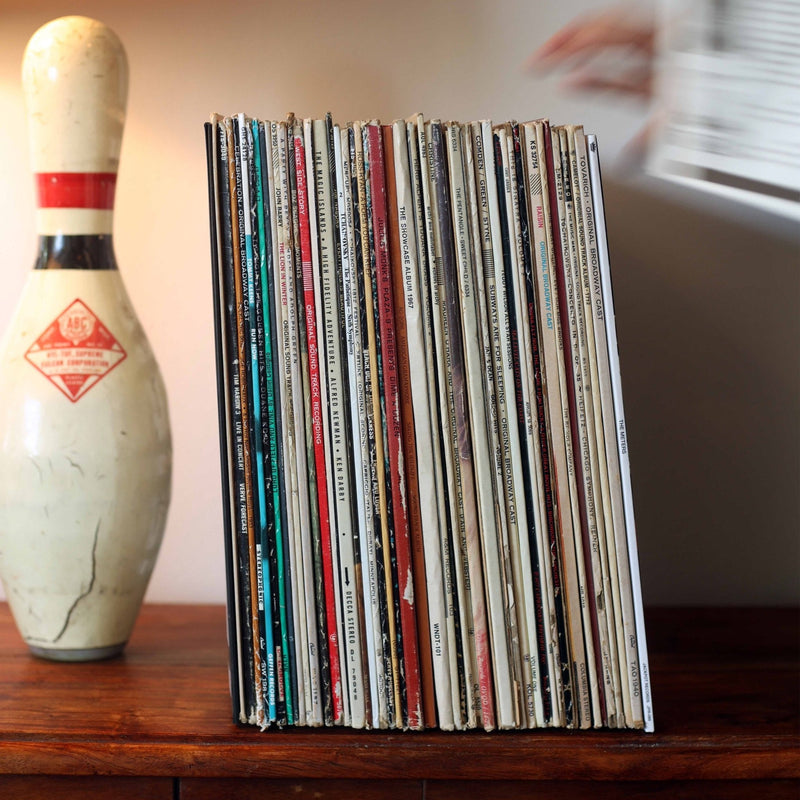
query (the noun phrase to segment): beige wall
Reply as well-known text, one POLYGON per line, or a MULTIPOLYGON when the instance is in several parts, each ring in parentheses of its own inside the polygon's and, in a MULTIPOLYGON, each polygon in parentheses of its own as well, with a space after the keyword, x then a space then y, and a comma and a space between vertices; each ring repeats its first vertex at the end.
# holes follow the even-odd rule
POLYGON ((621 147, 643 120, 640 108, 566 95, 553 79, 527 73, 523 63, 537 43, 592 2, 421 2, 180 2, 0 2, 0 236, 3 242, 0 327, 7 325, 35 251, 32 193, 18 68, 26 41, 39 25, 66 12, 95 16, 113 26, 127 47, 131 70, 129 113, 117 194, 116 249, 123 276, 158 357, 170 396, 175 453, 173 497, 166 537, 148 595, 150 601, 223 601, 224 587, 206 193, 202 125, 210 111, 280 118, 289 111, 308 117, 331 111, 338 120, 372 117, 388 120, 420 110, 429 116, 467 119, 548 116, 556 122, 581 122, 599 135, 604 156, 619 332, 630 433, 645 599, 652 603, 762 603, 798 601, 799 388, 798 237, 788 226, 727 208, 712 211, 679 204, 687 195, 660 195, 613 166, 621 147))

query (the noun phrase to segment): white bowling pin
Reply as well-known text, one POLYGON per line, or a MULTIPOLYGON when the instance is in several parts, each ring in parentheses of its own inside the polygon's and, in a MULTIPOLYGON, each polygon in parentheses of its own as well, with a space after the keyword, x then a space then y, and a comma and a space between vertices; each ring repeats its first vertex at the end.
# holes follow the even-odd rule
POLYGON ((132 630, 162 539, 170 495, 171 445, 166 395, 159 370, 116 267, 111 238, 114 193, 127 96, 127 61, 119 38, 102 23, 83 17, 66 17, 49 22, 32 36, 23 58, 23 85, 27 103, 33 169, 38 191, 39 255, 0 349, 0 574, 17 626, 34 654, 61 660, 89 660, 121 652, 132 630))

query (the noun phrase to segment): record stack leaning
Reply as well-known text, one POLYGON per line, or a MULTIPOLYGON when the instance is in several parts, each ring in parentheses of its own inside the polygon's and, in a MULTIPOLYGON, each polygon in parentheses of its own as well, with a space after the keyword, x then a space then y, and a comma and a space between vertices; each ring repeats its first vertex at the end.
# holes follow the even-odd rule
POLYGON ((214 115, 206 126, 233 703, 235 720, 259 726, 344 726, 379 729, 653 728, 653 720, 597 143, 578 126, 425 120, 336 124, 330 118, 271 121, 214 115))

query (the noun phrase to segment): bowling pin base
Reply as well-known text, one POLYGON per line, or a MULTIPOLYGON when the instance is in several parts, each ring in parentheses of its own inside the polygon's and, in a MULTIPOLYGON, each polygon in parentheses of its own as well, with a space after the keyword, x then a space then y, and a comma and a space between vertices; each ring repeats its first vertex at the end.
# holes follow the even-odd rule
POLYGON ((95 661, 109 659, 121 654, 127 642, 119 644, 95 648, 86 648, 64 649, 48 648, 30 645, 29 648, 32 654, 40 658, 53 661, 72 662, 95 661))

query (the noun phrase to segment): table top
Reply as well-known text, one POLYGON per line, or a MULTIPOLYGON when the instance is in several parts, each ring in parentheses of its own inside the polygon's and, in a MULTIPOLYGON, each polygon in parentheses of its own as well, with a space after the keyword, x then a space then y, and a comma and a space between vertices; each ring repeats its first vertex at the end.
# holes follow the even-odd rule
POLYGON ((649 609, 646 613, 656 732, 547 730, 461 733, 356 731, 346 729, 259 730, 233 724, 228 688, 225 608, 218 606, 145 605, 124 655, 111 661, 82 664, 51 663, 32 657, 18 635, 6 604, 0 604, 0 774, 120 775, 301 778, 564 780, 800 779, 800 609, 649 609))

